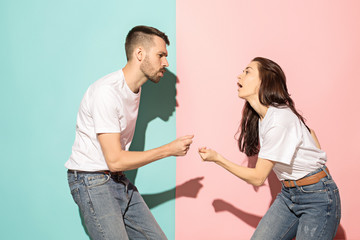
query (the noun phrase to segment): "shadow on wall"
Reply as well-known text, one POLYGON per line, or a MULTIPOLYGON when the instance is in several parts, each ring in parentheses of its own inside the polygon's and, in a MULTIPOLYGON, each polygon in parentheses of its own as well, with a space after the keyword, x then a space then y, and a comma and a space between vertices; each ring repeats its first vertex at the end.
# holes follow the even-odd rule
MULTIPOLYGON (((221 199, 215 199, 212 204, 214 208, 215 212, 221 212, 225 211, 229 212, 250 226, 256 228, 262 217, 262 216, 255 215, 242 210, 227 202, 221 199)), ((268 178, 268 182, 271 196, 271 200, 268 207, 275 201, 277 195, 281 190, 281 184, 278 179, 275 173, 272 170, 268 178)), ((347 239, 344 229, 340 224, 338 228, 337 233, 334 239, 339 239, 343 240, 347 239)), ((248 167, 254 168, 257 160, 257 156, 255 157, 248 157, 248 167)), ((254 191, 258 191, 259 187, 254 187, 254 191)))
MULTIPOLYGON (((129 151, 144 151, 146 130, 149 123, 158 117, 164 121, 168 121, 170 117, 175 111, 177 105, 176 98, 176 84, 178 81, 176 76, 171 71, 167 70, 159 83, 155 84, 148 80, 142 87, 141 97, 137 122, 133 140, 129 151)), ((142 195, 149 208, 152 208, 165 202, 176 198, 177 197, 188 197, 195 198, 203 185, 200 182, 204 177, 199 177, 190 180, 169 190, 160 193, 152 194, 146 194, 142 195), (177 190, 177 196, 175 194, 177 190)), ((136 182, 137 169, 134 170, 128 171, 127 170, 126 175, 129 180, 134 183, 136 182)))

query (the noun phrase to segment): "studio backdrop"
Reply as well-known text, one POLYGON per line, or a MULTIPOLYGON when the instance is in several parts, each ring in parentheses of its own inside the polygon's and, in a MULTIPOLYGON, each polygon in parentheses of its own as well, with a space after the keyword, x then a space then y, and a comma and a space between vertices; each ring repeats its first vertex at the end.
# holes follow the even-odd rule
POLYGON ((168 238, 177 240, 248 239, 280 190, 280 184, 272 173, 262 187, 253 187, 214 164, 202 162, 197 152, 198 147, 207 146, 215 149, 231 161, 244 166, 254 166, 256 159, 248 158, 238 150, 236 138, 244 103, 237 95, 237 77, 253 58, 259 56, 270 58, 279 64, 286 74, 288 87, 297 108, 307 120, 307 124, 316 131, 322 147, 327 152, 329 169, 339 187, 342 204, 342 218, 336 239, 359 239, 357 192, 356 180, 360 162, 357 152, 360 136, 358 102, 360 50, 360 2, 353 0, 286 1, 280 0, 216 0, 212 1, 168 0, 105 1, 3 0, 0 4, 0 18, 1 86, 0 90, 1 122, 0 146, 2 155, 1 194, 1 239, 89 239, 83 227, 78 209, 73 201, 67 184, 65 163, 70 155, 75 135, 76 114, 82 97, 89 85, 101 77, 122 68, 126 63, 124 44, 126 35, 131 28, 137 25, 153 26, 168 34, 170 41, 168 61, 170 65, 159 85, 149 82, 144 85, 135 135, 131 150, 142 151, 163 145, 182 135, 195 134, 194 141, 186 157, 169 157, 126 174, 135 183, 168 238))

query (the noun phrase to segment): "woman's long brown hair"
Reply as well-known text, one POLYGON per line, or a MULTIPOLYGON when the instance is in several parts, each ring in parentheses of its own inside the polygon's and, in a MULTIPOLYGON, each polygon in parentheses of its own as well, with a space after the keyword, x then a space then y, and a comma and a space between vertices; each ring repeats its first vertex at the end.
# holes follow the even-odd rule
MULTIPOLYGON (((272 106, 276 107, 285 106, 289 107, 298 118, 305 124, 305 119, 295 110, 295 105, 288 92, 286 84, 286 77, 280 66, 272 60, 260 57, 255 57, 252 61, 257 63, 261 82, 259 92, 259 99, 260 103, 266 106, 272 106)), ((259 151, 259 132, 258 126, 259 116, 255 110, 251 106, 247 101, 244 106, 240 128, 241 132, 238 141, 240 151, 245 153, 248 156, 256 155, 259 151)))

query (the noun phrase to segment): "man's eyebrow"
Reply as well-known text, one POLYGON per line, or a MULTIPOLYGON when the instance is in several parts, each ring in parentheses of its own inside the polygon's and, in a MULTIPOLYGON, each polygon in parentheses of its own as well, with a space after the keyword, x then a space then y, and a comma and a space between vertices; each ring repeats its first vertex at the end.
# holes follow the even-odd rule
POLYGON ((253 70, 253 68, 248 66, 248 68, 247 66, 245 70, 250 68, 251 69, 253 70))
POLYGON ((166 52, 160 51, 157 53, 163 55, 168 56, 168 54, 166 52))

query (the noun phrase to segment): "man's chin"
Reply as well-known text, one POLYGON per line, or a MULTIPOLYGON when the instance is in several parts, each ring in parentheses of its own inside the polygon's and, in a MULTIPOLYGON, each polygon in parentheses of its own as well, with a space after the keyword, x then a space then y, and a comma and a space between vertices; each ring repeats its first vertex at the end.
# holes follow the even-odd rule
POLYGON ((148 79, 154 83, 159 83, 161 78, 162 77, 158 77, 154 78, 150 78, 148 79))

